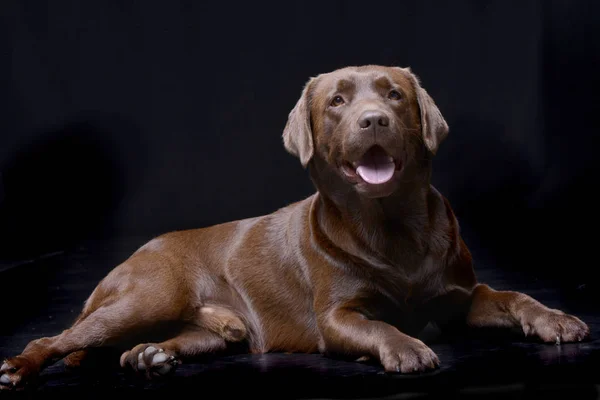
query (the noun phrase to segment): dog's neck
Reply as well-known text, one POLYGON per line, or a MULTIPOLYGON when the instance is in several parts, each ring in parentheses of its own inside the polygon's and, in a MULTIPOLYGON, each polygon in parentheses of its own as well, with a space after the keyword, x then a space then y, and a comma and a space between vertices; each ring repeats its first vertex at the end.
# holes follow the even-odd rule
POLYGON ((316 199, 315 211, 320 230, 336 243, 343 243, 349 247, 347 251, 352 252, 351 247, 361 248, 365 246, 384 259, 392 262, 404 256, 401 249, 407 248, 401 244, 408 244, 413 251, 424 256, 428 252, 429 235, 432 211, 430 207, 430 168, 419 168, 419 174, 412 174, 413 178, 410 182, 403 182, 392 195, 382 198, 368 198, 358 194, 355 190, 341 179, 337 173, 329 168, 323 169, 311 168, 311 177, 319 193, 316 199))

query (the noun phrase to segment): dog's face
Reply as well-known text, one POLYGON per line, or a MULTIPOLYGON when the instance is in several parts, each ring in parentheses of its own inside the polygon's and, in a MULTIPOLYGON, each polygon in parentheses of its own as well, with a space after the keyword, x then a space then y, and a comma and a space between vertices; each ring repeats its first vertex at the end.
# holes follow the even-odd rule
POLYGON ((300 99, 290 114, 283 136, 286 148, 293 154, 297 155, 305 167, 314 157, 325 161, 326 165, 336 173, 342 181, 351 186, 360 194, 369 197, 383 197, 392 194, 428 153, 435 154, 439 144, 448 133, 448 128, 434 102, 420 85, 416 77, 407 69, 377 66, 362 66, 345 68, 313 78, 306 85, 300 99))

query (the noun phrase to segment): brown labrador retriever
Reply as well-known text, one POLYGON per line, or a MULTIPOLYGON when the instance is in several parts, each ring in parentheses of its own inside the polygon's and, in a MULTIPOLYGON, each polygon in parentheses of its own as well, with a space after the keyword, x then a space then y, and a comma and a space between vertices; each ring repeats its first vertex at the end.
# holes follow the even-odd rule
POLYGON ((433 351, 415 337, 429 321, 444 327, 515 327, 548 343, 580 341, 589 336, 589 328, 578 318, 547 307, 523 293, 495 290, 476 281, 469 250, 460 236, 458 223, 447 200, 430 184, 432 158, 449 129, 435 103, 409 69, 378 66, 347 67, 309 80, 283 131, 283 144, 309 171, 317 193, 268 215, 199 229, 174 232, 153 239, 107 275, 94 290, 73 326, 56 336, 31 341, 20 355, 6 360, 0 369, 2 388, 21 387, 47 365, 64 357, 67 365, 77 365, 92 348, 115 346, 123 348, 120 364, 150 377, 169 373, 180 360, 203 354, 225 351, 243 343, 248 352, 313 352, 378 360, 386 371, 417 372, 436 368, 440 361, 433 351))

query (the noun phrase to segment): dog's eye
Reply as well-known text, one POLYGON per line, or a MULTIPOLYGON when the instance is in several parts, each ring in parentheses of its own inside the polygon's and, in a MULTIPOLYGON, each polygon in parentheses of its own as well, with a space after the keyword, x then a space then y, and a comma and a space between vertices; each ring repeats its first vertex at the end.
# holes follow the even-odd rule
POLYGON ((398 91, 394 90, 391 90, 388 95, 388 98, 392 100, 399 100, 403 97, 401 95, 398 91))
POLYGON ((335 96, 332 100, 330 104, 332 107, 336 107, 341 105, 345 103, 344 99, 340 96, 335 96))

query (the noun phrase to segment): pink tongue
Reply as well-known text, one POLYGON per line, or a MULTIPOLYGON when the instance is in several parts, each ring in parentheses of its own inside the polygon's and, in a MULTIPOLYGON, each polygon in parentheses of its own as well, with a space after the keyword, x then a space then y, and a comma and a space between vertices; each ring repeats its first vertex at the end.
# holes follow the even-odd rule
POLYGON ((390 180, 394 174, 395 168, 395 164, 390 156, 380 147, 376 146, 367 151, 361 160, 358 161, 356 171, 363 180, 370 184, 381 184, 390 180))

